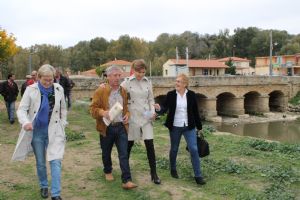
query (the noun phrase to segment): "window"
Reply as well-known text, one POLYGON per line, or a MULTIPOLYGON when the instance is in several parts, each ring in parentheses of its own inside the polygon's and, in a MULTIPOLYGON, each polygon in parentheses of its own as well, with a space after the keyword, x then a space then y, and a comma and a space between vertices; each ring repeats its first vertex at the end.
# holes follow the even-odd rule
POLYGON ((208 75, 208 69, 203 69, 203 75, 208 75))
POLYGON ((168 74, 168 70, 166 68, 165 73, 166 77, 168 74))

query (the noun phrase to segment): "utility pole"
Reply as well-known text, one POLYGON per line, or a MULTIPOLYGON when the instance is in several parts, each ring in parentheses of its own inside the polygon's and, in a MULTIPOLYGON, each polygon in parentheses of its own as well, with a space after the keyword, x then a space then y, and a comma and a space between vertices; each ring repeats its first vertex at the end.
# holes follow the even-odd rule
POLYGON ((186 65, 188 69, 188 47, 186 47, 186 65))
POLYGON ((272 29, 270 32, 270 54, 269 63, 270 61, 269 65, 270 63, 269 68, 269 75, 272 76, 273 74, 272 58, 272 51, 273 47, 272 40, 272 29))
POLYGON ((28 74, 31 74, 32 68, 32 53, 30 50, 29 55, 29 65, 28 68, 29 66, 28 70, 29 68, 28 74))
POLYGON ((150 79, 152 77, 152 73, 151 60, 150 62, 150 66, 149 64, 150 68, 150 79))
POLYGON ((176 45, 176 64, 177 64, 179 59, 178 52, 178 47, 176 45))

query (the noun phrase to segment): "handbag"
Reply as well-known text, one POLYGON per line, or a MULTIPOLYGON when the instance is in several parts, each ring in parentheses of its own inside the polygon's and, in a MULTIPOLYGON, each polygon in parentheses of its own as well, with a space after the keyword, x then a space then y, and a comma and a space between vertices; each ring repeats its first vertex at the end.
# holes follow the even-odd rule
MULTIPOLYGON (((203 134, 201 130, 198 130, 197 133, 197 140, 198 154, 200 158, 201 156, 201 158, 209 155, 210 153, 209 147, 209 143, 205 139, 203 134)), ((188 146, 186 146, 186 150, 189 151, 188 146)))
POLYGON ((209 144, 206 139, 205 139, 203 134, 201 130, 200 129, 197 133, 197 139, 198 153, 200 158, 201 156, 201 158, 209 155, 210 154, 209 145, 209 144))

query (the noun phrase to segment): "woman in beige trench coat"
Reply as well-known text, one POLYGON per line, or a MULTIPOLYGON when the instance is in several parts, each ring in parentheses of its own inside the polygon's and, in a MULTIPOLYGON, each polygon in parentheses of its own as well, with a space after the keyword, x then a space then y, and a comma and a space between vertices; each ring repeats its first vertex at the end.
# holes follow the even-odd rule
POLYGON ((129 122, 128 145, 128 156, 130 156, 131 149, 134 144, 134 141, 142 139, 145 144, 150 168, 151 180, 156 184, 160 184, 161 182, 156 172, 156 164, 155 151, 153 141, 153 128, 152 121, 155 119, 154 100, 151 82, 145 77, 146 69, 146 65, 144 60, 139 59, 133 61, 132 66, 134 73, 133 75, 125 79, 121 85, 127 90, 129 98, 129 107, 130 117, 129 122))

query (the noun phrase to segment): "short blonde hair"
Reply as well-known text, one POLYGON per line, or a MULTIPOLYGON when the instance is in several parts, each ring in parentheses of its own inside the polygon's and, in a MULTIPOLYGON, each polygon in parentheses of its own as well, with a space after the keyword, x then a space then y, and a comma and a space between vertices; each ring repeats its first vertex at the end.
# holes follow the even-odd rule
POLYGON ((52 76, 54 77, 56 72, 55 68, 49 64, 45 64, 41 66, 38 70, 38 77, 41 78, 43 76, 52 76))
POLYGON ((176 77, 179 78, 181 78, 184 84, 185 82, 186 85, 186 89, 189 85, 189 79, 187 75, 185 74, 180 74, 176 77))

